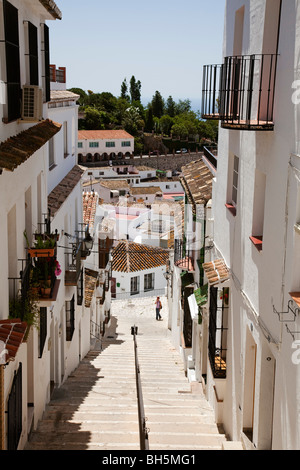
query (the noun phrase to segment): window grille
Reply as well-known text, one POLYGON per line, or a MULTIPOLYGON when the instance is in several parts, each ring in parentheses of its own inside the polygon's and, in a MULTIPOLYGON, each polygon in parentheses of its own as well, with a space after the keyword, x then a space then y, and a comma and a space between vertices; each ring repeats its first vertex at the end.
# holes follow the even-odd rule
POLYGON ((71 341, 75 330, 75 305, 74 294, 71 300, 72 301, 66 301, 66 339, 67 341, 71 341))
POLYGON ((22 430, 22 363, 20 362, 18 370, 15 374, 10 394, 8 400, 8 423, 7 446, 7 450, 17 450, 22 430))
POLYGON ((226 378, 226 365, 227 343, 228 319, 229 292, 228 288, 219 289, 215 287, 211 287, 210 290, 209 324, 209 341, 208 348, 210 364, 215 378, 226 378))

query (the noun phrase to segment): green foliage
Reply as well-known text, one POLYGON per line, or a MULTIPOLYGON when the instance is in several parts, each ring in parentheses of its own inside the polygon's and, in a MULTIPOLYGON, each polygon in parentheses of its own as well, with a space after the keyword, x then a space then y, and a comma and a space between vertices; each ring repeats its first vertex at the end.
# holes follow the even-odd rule
MULTIPOLYGON (((79 129, 94 130, 123 128, 135 137, 139 137, 143 130, 148 133, 155 132, 167 136, 171 135, 186 140, 190 136, 197 136, 198 147, 208 140, 216 142, 218 138, 218 121, 203 121, 199 115, 191 110, 191 103, 189 99, 175 101, 171 95, 165 101, 158 89, 146 107, 141 102, 141 82, 132 75, 129 84, 126 78, 122 81, 119 98, 108 92, 95 93, 91 90, 84 91, 80 88, 69 89, 80 96, 78 102, 80 106, 80 111, 84 113, 84 118, 80 118, 78 123, 79 129)), ((181 144, 179 148, 188 146, 181 144)))

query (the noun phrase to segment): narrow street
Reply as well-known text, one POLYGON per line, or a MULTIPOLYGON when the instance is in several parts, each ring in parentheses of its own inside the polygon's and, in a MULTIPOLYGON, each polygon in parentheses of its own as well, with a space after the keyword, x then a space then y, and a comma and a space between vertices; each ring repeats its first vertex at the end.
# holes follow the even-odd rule
POLYGON ((140 299, 116 301, 112 303, 112 322, 102 342, 102 351, 92 350, 81 362, 79 366, 59 390, 55 391, 37 430, 33 433, 27 446, 27 450, 139 450, 138 414, 135 381, 134 346, 130 328, 135 325, 138 329, 137 340, 145 413, 149 435, 149 450, 221 450, 226 439, 215 424, 213 411, 198 387, 192 387, 185 376, 183 365, 179 354, 171 344, 167 328, 167 299, 163 298, 162 321, 155 321, 154 297, 140 299))

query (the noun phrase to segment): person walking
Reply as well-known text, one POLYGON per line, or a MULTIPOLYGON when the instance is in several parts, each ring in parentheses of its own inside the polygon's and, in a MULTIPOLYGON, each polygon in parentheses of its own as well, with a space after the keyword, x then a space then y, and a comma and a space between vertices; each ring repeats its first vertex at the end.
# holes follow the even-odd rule
POLYGON ((161 320, 160 310, 162 309, 162 305, 159 297, 158 296, 155 303, 156 305, 156 320, 161 320))

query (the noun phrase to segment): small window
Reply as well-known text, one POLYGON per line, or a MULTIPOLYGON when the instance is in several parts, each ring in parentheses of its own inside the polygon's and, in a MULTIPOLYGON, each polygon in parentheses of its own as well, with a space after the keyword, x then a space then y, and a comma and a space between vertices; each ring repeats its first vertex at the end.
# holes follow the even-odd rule
POLYGON ((109 148, 115 147, 115 142, 106 142, 106 147, 109 148))
POLYGON ((98 148, 99 146, 99 142, 90 142, 89 145, 90 148, 98 148))
POLYGON ((66 120, 63 124, 63 129, 64 147, 64 156, 67 156, 68 154, 68 124, 66 120))
POLYGON ((83 148, 83 143, 82 142, 78 142, 78 148, 83 148))
POLYGON ((49 169, 53 168, 55 165, 55 159, 54 142, 54 137, 52 137, 49 141, 49 169))
POLYGON ((235 207, 236 207, 238 198, 238 190, 239 170, 239 158, 236 156, 234 156, 234 162, 233 175, 232 194, 232 202, 235 207))
POLYGON ((145 274, 144 277, 144 291, 147 291, 154 290, 154 273, 149 273, 151 274, 145 274))
POLYGON ((65 303, 66 317, 66 341, 71 341, 75 330, 75 299, 74 294, 71 300, 72 301, 66 301, 65 303))
POLYGON ((135 295, 139 293, 139 287, 140 279, 137 275, 137 277, 132 277, 131 280, 131 286, 130 291, 131 295, 135 295))

